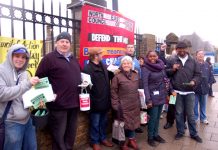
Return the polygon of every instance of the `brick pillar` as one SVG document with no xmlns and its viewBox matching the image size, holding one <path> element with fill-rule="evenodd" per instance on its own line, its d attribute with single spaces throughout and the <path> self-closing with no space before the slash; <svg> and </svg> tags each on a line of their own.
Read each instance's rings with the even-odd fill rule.
<svg viewBox="0 0 218 150">
<path fill-rule="evenodd" d="M 155 35 L 149 34 L 143 34 L 142 36 L 142 40 L 140 48 L 140 55 L 145 55 L 148 50 L 155 50 L 155 43 L 156 45 L 155 39 Z"/>
</svg>

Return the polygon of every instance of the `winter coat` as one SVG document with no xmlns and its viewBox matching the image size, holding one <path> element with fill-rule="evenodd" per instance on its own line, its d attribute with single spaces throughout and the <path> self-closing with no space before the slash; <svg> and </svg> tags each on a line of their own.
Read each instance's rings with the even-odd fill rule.
<svg viewBox="0 0 218 150">
<path fill-rule="evenodd" d="M 198 61 L 199 69 L 200 67 L 201 77 L 201 81 L 195 89 L 195 93 L 201 95 L 205 95 L 209 93 L 209 85 L 211 82 L 212 79 L 213 81 L 213 75 L 211 71 L 210 65 L 206 62 L 200 63 Z"/>
<path fill-rule="evenodd" d="M 111 106 L 110 91 L 110 85 L 109 81 L 108 72 L 106 66 L 102 63 L 101 63 L 97 65 L 90 61 L 84 68 L 84 73 L 86 73 L 90 75 L 91 76 L 91 80 L 93 85 L 90 91 L 91 107 L 91 111 L 94 112 L 104 112 L 108 111 Z"/>
<path fill-rule="evenodd" d="M 167 76 L 164 69 L 164 65 L 163 61 L 159 59 L 156 64 L 153 64 L 149 63 L 145 58 L 145 65 L 143 65 L 142 70 L 142 76 L 144 91 L 146 99 L 146 103 L 153 103 L 151 104 L 155 106 L 159 105 L 167 103 L 166 102 L 166 98 L 168 93 L 168 89 L 166 87 L 166 82 Z M 154 67 L 157 66 L 156 68 Z"/>
<path fill-rule="evenodd" d="M 30 89 L 32 85 L 31 84 L 28 78 L 28 75 L 26 71 L 28 64 L 29 60 L 27 57 L 27 60 L 22 69 L 18 72 L 15 69 L 14 65 L 12 61 L 12 52 L 20 48 L 27 49 L 22 45 L 18 44 L 14 44 L 9 50 L 7 54 L 7 57 L 4 63 L 0 65 L 0 118 L 1 118 L 8 102 L 12 100 L 12 104 L 8 113 L 6 121 L 9 121 L 18 123 L 22 124 L 26 124 L 29 119 L 30 115 L 29 109 L 24 109 L 22 96 L 26 91 Z M 17 80 L 19 75 L 19 81 L 17 85 L 16 84 Z"/>
<path fill-rule="evenodd" d="M 113 109 L 119 113 L 120 115 L 121 113 L 121 120 L 124 120 L 125 124 L 125 129 L 134 130 L 140 126 L 140 103 L 138 90 L 139 86 L 139 76 L 136 71 L 132 71 L 132 69 L 129 75 L 128 75 L 122 71 L 115 75 L 112 81 L 111 88 L 111 100 Z"/>
<path fill-rule="evenodd" d="M 175 58 L 168 63 L 166 71 L 168 76 L 170 77 L 173 88 L 175 90 L 186 92 L 194 91 L 194 88 L 199 84 L 201 79 L 201 75 L 200 71 L 199 66 L 195 60 L 190 56 L 188 56 L 188 58 L 184 65 L 184 67 L 181 61 L 178 57 L 179 56 L 175 56 Z M 173 65 L 175 64 L 179 64 L 180 66 L 180 68 L 175 71 L 173 69 Z M 190 83 L 190 81 L 194 81 L 196 86 L 190 86 L 183 83 Z"/>
<path fill-rule="evenodd" d="M 71 55 L 67 58 L 70 60 L 68 60 L 55 49 L 55 50 L 49 53 L 45 56 L 44 56 L 39 65 L 36 72 L 36 76 L 40 77 L 40 78 L 44 77 L 48 77 L 50 83 L 51 83 L 53 91 L 57 96 L 55 100 L 55 101 L 47 103 L 47 107 L 50 109 L 57 109 L 57 110 L 73 108 L 78 108 L 79 106 L 79 97 L 80 89 L 77 85 L 81 84 L 81 78 L 80 67 L 78 62 L 74 56 Z"/>
</svg>

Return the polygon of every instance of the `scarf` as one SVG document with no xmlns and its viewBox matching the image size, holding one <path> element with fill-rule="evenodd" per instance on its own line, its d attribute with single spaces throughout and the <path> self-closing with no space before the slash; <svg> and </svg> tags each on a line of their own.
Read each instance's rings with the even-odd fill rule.
<svg viewBox="0 0 218 150">
<path fill-rule="evenodd" d="M 147 58 L 144 59 L 145 63 L 144 66 L 149 70 L 153 72 L 158 72 L 162 71 L 165 67 L 163 61 L 159 59 L 157 59 L 156 63 L 153 63 L 149 62 Z"/>
</svg>

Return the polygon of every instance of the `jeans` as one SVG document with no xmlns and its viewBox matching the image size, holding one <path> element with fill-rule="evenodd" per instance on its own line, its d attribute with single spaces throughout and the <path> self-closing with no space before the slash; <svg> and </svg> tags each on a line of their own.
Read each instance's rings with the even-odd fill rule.
<svg viewBox="0 0 218 150">
<path fill-rule="evenodd" d="M 90 112 L 90 134 L 91 144 L 97 144 L 102 141 L 106 139 L 106 135 L 107 123 L 107 112 Z"/>
<path fill-rule="evenodd" d="M 26 124 L 21 124 L 13 122 L 10 122 L 6 121 L 5 124 L 5 135 L 4 150 L 37 150 L 37 144 L 36 139 L 35 128 L 32 124 L 32 119 L 30 118 Z"/>
<path fill-rule="evenodd" d="M 136 138 L 135 137 L 135 131 L 129 130 L 130 129 L 125 129 L 125 137 L 129 138 L 130 139 Z"/>
<path fill-rule="evenodd" d="M 166 115 L 167 121 L 167 122 L 171 124 L 172 126 L 174 124 L 175 116 L 175 111 L 176 113 L 175 109 L 175 105 L 173 104 L 169 104 L 168 108 L 167 117 Z M 186 121 L 186 116 L 184 112 L 184 124 Z"/>
<path fill-rule="evenodd" d="M 160 116 L 162 111 L 163 105 L 162 103 L 162 105 L 154 106 L 153 107 L 148 109 L 148 114 L 150 117 L 150 119 L 148 123 L 148 137 L 149 139 L 153 139 L 153 137 L 156 137 L 158 135 L 159 125 Z"/>
<path fill-rule="evenodd" d="M 76 135 L 77 125 L 77 121 L 79 110 L 79 108 L 68 108 L 70 109 L 66 109 L 60 110 L 50 109 L 49 122 L 48 122 L 52 137 L 52 150 L 72 150 L 73 148 L 74 143 Z"/>
<path fill-rule="evenodd" d="M 184 134 L 184 113 L 186 113 L 188 122 L 189 132 L 191 137 L 197 136 L 196 125 L 194 113 L 195 96 L 194 93 L 190 93 L 192 94 L 183 95 L 177 94 L 176 103 L 176 115 L 177 133 L 180 134 Z"/>
<path fill-rule="evenodd" d="M 206 104 L 208 96 L 207 94 L 205 95 L 201 95 L 195 94 L 195 105 L 194 110 L 195 116 L 195 120 L 198 120 L 199 115 L 198 110 L 198 102 L 200 106 L 200 120 L 203 121 L 207 119 L 206 114 Z"/>
</svg>

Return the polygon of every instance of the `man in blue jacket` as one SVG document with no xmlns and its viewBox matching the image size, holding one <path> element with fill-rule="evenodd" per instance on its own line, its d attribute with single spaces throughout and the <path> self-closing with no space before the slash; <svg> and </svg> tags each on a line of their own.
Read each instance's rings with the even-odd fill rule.
<svg viewBox="0 0 218 150">
<path fill-rule="evenodd" d="M 189 131 L 191 138 L 200 143 L 202 143 L 202 139 L 198 136 L 196 128 L 196 124 L 195 120 L 194 111 L 195 97 L 194 88 L 198 85 L 200 80 L 201 80 L 201 75 L 199 67 L 196 61 L 189 55 L 186 43 L 182 41 L 181 41 L 177 43 L 176 52 L 177 50 L 177 55 L 174 60 L 170 63 L 170 69 L 167 70 L 169 76 L 170 74 L 171 78 L 171 82 L 174 90 L 177 94 L 176 103 L 176 115 L 177 133 L 175 137 L 176 141 L 182 138 L 185 132 L 184 131 L 184 110 L 187 116 Z"/>
<path fill-rule="evenodd" d="M 138 71 L 139 75 L 141 75 L 141 71 L 139 62 L 135 56 L 135 49 L 133 44 L 128 44 L 126 48 L 125 55 L 127 55 L 131 57 L 132 57 L 133 61 L 133 69 L 137 71 Z M 125 56 L 121 56 L 117 58 L 117 60 L 114 65 L 119 66 L 120 66 L 121 62 L 121 59 Z"/>
</svg>

